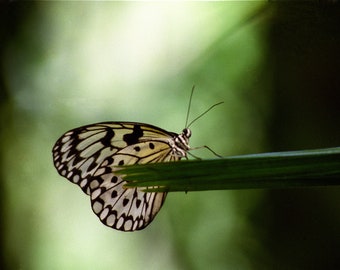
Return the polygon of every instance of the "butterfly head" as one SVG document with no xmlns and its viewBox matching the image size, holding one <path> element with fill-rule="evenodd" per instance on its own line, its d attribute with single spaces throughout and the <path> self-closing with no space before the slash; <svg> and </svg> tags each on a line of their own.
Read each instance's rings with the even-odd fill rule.
<svg viewBox="0 0 340 270">
<path fill-rule="evenodd" d="M 191 136 L 191 130 L 188 128 L 184 128 L 181 134 L 176 135 L 174 138 L 172 147 L 173 153 L 175 156 L 180 157 L 186 157 L 187 154 L 186 154 L 190 149 L 189 143 L 189 139 Z"/>
</svg>

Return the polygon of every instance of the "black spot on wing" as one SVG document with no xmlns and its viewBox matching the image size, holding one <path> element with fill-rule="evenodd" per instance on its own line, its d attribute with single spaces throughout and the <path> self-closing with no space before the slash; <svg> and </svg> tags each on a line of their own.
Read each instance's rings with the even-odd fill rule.
<svg viewBox="0 0 340 270">
<path fill-rule="evenodd" d="M 138 199 L 136 201 L 136 208 L 138 209 L 141 203 L 141 201 L 142 200 Z"/>
<path fill-rule="evenodd" d="M 117 183 L 118 177 L 117 176 L 113 176 L 111 179 L 111 183 Z"/>
<path fill-rule="evenodd" d="M 113 129 L 108 127 L 107 129 L 106 127 L 106 135 L 101 139 L 101 143 L 106 147 L 110 147 L 112 146 L 111 143 L 112 138 L 116 135 L 115 134 L 113 130 Z"/>
<path fill-rule="evenodd" d="M 111 193 L 111 198 L 116 198 L 118 195 L 117 191 L 115 190 L 114 189 Z"/>
<path fill-rule="evenodd" d="M 129 202 L 129 199 L 125 198 L 124 197 L 123 204 L 124 208 Z"/>
<path fill-rule="evenodd" d="M 139 137 L 140 139 L 143 135 L 143 131 L 139 125 L 135 125 L 133 129 L 133 132 L 129 134 L 125 134 L 123 137 L 124 143 L 125 141 L 127 145 L 131 145 L 135 144 L 139 142 Z"/>
</svg>

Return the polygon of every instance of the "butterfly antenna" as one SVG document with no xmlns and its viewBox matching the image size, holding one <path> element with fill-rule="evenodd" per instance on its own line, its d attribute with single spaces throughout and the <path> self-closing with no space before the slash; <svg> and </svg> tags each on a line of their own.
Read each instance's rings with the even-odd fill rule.
<svg viewBox="0 0 340 270">
<path fill-rule="evenodd" d="M 187 125 L 189 117 L 190 110 L 191 106 L 192 98 L 195 87 L 195 85 L 193 85 L 190 96 L 189 101 L 189 103 L 187 113 L 185 125 L 185 127 L 189 127 Z"/>
<path fill-rule="evenodd" d="M 212 109 L 217 106 L 225 102 L 222 102 L 224 101 L 217 103 L 213 105 L 205 111 L 198 116 L 193 120 L 186 126 L 187 128 L 191 126 L 194 122 L 200 118 Z M 190 102 L 191 104 L 191 101 Z M 190 108 L 190 105 L 189 106 Z"/>
</svg>

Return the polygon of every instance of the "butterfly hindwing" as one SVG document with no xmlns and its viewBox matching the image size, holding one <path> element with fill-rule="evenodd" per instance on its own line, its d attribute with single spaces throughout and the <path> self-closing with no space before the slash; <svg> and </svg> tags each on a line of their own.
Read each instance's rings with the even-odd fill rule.
<svg viewBox="0 0 340 270">
<path fill-rule="evenodd" d="M 149 193 L 141 191 L 137 188 L 125 188 L 124 185 L 126 183 L 121 176 L 114 173 L 116 164 L 113 158 L 107 158 L 95 173 L 91 182 L 96 183 L 94 188 L 91 192 L 91 202 L 93 210 L 104 224 L 113 228 L 126 231 L 140 230 L 147 226 L 153 219 L 161 207 L 166 197 L 166 192 L 153 193 Z M 119 155 L 114 159 L 121 160 L 124 156 Z"/>
</svg>

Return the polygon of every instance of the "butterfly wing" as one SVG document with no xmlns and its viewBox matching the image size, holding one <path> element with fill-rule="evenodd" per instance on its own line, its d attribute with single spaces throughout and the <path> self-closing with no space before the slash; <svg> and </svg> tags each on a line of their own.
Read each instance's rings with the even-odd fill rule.
<svg viewBox="0 0 340 270">
<path fill-rule="evenodd" d="M 136 188 L 124 188 L 125 182 L 121 176 L 115 174 L 115 166 L 160 162 L 175 161 L 181 158 L 172 154 L 172 148 L 169 142 L 177 135 L 154 126 L 146 124 L 127 122 L 103 122 L 74 129 L 64 134 L 56 143 L 53 149 L 53 157 L 55 166 L 60 174 L 81 187 L 84 192 L 91 196 L 92 209 L 104 224 L 116 229 L 126 231 L 138 230 L 147 226 L 153 219 L 161 207 L 166 197 L 166 193 L 145 193 Z"/>
<path fill-rule="evenodd" d="M 92 209 L 99 217 L 104 224 L 113 228 L 127 231 L 140 230 L 147 226 L 153 219 L 160 209 L 166 197 L 166 193 L 162 192 L 158 193 L 154 192 L 150 193 L 144 192 L 137 188 L 124 188 L 125 182 L 121 176 L 115 174 L 115 168 L 117 165 L 128 164 L 170 161 L 168 146 L 166 152 L 154 152 L 150 151 L 149 143 L 143 142 L 124 148 L 112 157 L 106 159 L 94 174 L 91 183 L 91 195 Z M 158 149 L 165 148 L 164 143 L 160 144 L 156 142 L 153 149 Z M 137 157 L 135 147 L 140 155 Z"/>
</svg>

